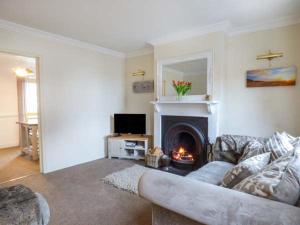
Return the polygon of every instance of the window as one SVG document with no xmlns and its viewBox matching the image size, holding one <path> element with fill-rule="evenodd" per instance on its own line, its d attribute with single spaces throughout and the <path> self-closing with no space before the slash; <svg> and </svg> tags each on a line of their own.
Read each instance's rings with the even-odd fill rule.
<svg viewBox="0 0 300 225">
<path fill-rule="evenodd" d="M 35 80 L 26 80 L 25 83 L 25 94 L 24 98 L 25 104 L 25 114 L 26 120 L 31 119 L 37 119 L 38 112 L 37 99 L 37 85 Z"/>
</svg>

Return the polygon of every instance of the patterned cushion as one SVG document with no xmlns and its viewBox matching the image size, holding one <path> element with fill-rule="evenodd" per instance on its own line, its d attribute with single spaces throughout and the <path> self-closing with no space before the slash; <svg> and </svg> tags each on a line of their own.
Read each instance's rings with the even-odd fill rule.
<svg viewBox="0 0 300 225">
<path fill-rule="evenodd" d="M 221 186 L 229 188 L 233 187 L 244 179 L 250 176 L 251 175 L 256 174 L 262 170 L 266 167 L 270 160 L 270 154 L 272 153 L 265 153 L 263 154 L 257 155 L 247 159 L 235 166 L 226 173 L 223 179 L 222 184 Z"/>
<path fill-rule="evenodd" d="M 290 151 L 294 149 L 294 147 L 285 136 L 277 132 L 275 132 L 275 134 L 266 142 L 265 147 L 267 152 L 271 152 L 271 159 L 274 160 L 275 160 L 284 155 Z"/>
<path fill-rule="evenodd" d="M 293 140 L 289 142 L 295 147 L 298 145 L 300 145 L 300 137 L 297 137 Z"/>
<path fill-rule="evenodd" d="M 243 154 L 240 158 L 239 161 L 239 163 L 245 160 L 254 156 L 256 156 L 267 152 L 267 151 L 264 144 L 256 140 L 252 140 L 254 141 L 250 141 L 245 147 Z"/>
<path fill-rule="evenodd" d="M 262 197 L 274 200 L 287 203 L 293 205 L 298 201 L 300 193 L 300 147 L 296 147 L 295 150 L 290 152 L 286 155 L 281 157 L 267 166 L 263 171 L 255 175 L 253 175 L 245 179 L 235 186 L 233 189 L 251 194 Z"/>
<path fill-rule="evenodd" d="M 289 143 L 293 145 L 293 147 L 298 146 L 296 145 L 300 144 L 300 137 L 294 137 L 286 132 L 282 132 L 281 135 L 284 136 L 287 140 L 288 138 Z"/>
</svg>

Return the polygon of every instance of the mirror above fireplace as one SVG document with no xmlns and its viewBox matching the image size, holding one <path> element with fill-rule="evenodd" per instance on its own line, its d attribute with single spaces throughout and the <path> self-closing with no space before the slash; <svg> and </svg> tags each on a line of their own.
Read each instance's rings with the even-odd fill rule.
<svg viewBox="0 0 300 225">
<path fill-rule="evenodd" d="M 191 100 L 205 100 L 205 96 L 212 95 L 212 51 L 207 51 L 196 54 L 184 56 L 162 60 L 157 62 L 157 96 L 159 100 L 176 100 L 177 93 L 173 85 L 173 81 L 184 81 L 192 84 L 190 89 L 183 98 L 188 101 Z"/>
</svg>

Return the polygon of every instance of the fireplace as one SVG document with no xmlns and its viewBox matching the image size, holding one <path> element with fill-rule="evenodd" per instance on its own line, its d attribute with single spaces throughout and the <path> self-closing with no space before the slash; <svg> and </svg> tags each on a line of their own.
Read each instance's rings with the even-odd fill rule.
<svg viewBox="0 0 300 225">
<path fill-rule="evenodd" d="M 180 170 L 191 171 L 196 169 L 200 167 L 207 162 L 207 157 L 208 131 L 208 121 L 207 117 L 176 116 L 161 116 L 161 139 L 162 147 L 164 154 L 168 155 L 171 159 L 171 166 L 176 168 Z"/>
</svg>

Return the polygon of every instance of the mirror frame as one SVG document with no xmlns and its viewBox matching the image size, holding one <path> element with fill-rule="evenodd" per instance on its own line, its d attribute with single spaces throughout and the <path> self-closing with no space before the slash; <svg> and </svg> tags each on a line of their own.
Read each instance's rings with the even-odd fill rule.
<svg viewBox="0 0 300 225">
<path fill-rule="evenodd" d="M 188 95 L 184 96 L 184 99 L 189 101 L 190 100 L 204 100 L 206 95 L 212 95 L 213 91 L 213 52 L 211 51 L 204 51 L 206 52 L 202 52 L 194 54 L 171 58 L 168 59 L 158 60 L 157 63 L 156 90 L 156 95 L 160 102 L 161 101 L 167 101 L 176 100 L 176 96 L 163 96 L 163 66 L 164 66 L 176 63 L 190 61 L 200 59 L 207 59 L 207 93 L 203 95 Z"/>
</svg>

